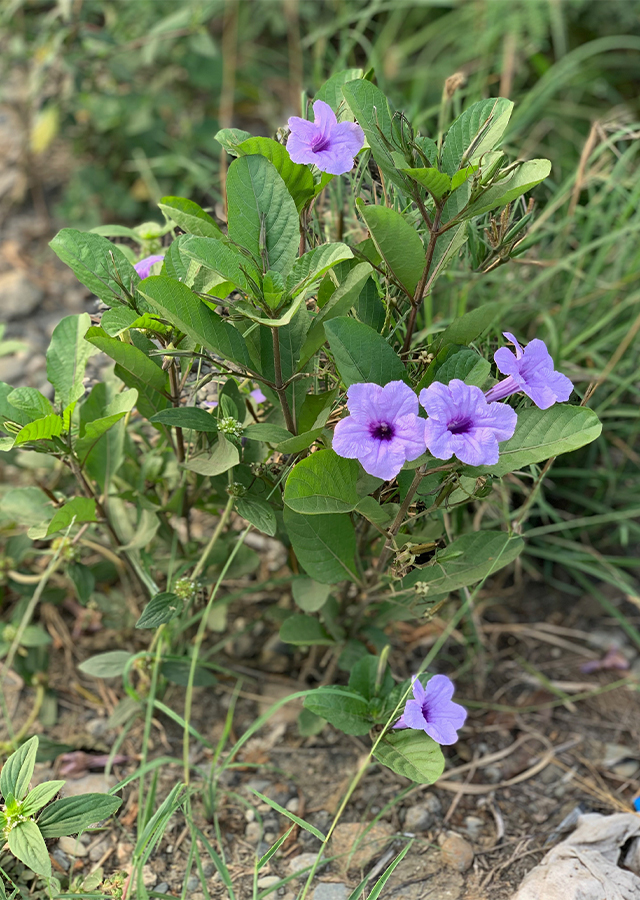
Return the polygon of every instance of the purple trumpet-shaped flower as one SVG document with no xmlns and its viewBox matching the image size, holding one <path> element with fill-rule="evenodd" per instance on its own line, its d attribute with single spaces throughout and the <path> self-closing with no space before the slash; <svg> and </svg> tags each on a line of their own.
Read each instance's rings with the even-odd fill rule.
<svg viewBox="0 0 640 900">
<path fill-rule="evenodd" d="M 554 370 L 554 364 L 545 344 L 541 339 L 534 339 L 523 349 L 511 333 L 505 332 L 504 336 L 515 346 L 515 355 L 508 347 L 502 347 L 495 352 L 494 359 L 500 372 L 508 376 L 488 391 L 485 396 L 489 402 L 503 399 L 517 392 L 524 392 L 541 409 L 547 409 L 557 402 L 563 402 L 569 399 L 573 389 L 573 384 L 567 376 Z"/>
<path fill-rule="evenodd" d="M 268 400 L 260 388 L 256 388 L 251 391 L 249 395 L 258 405 Z"/>
<path fill-rule="evenodd" d="M 157 262 L 164 260 L 164 254 L 157 254 L 146 257 L 134 264 L 134 268 L 141 279 L 145 279 L 149 277 L 151 268 Z"/>
<path fill-rule="evenodd" d="M 419 399 L 428 415 L 425 428 L 425 439 L 428 450 L 436 458 L 446 460 L 453 455 L 466 464 L 474 466 L 496 464 L 499 456 L 498 442 L 511 438 L 515 430 L 517 418 L 515 411 L 509 405 L 488 402 L 480 388 L 468 385 L 458 379 L 452 379 L 448 385 L 436 382 L 420 392 Z"/>
<path fill-rule="evenodd" d="M 347 405 L 350 415 L 336 424 L 333 441 L 333 449 L 340 456 L 353 459 L 358 459 L 367 473 L 388 481 L 396 476 L 406 461 L 415 459 L 425 452 L 424 429 L 424 420 L 418 417 L 418 400 L 416 394 L 402 381 L 393 381 L 382 387 L 373 383 L 359 383 L 351 385 L 347 392 Z"/>
<path fill-rule="evenodd" d="M 416 675 L 412 680 L 413 699 L 407 700 L 403 714 L 393 727 L 398 730 L 408 728 L 422 730 L 436 742 L 445 745 L 454 744 L 458 739 L 457 730 L 461 728 L 467 718 L 467 711 L 460 705 L 451 701 L 455 689 L 453 682 L 445 675 L 434 675 L 424 688 Z"/>
<path fill-rule="evenodd" d="M 313 164 L 321 171 L 336 175 L 344 174 L 353 167 L 355 157 L 364 145 L 364 134 L 359 125 L 351 122 L 338 122 L 335 114 L 330 106 L 322 100 L 318 100 L 313 104 L 314 118 L 313 123 L 299 117 L 289 117 L 288 124 L 291 131 L 286 147 L 292 161 L 301 164 Z"/>
</svg>

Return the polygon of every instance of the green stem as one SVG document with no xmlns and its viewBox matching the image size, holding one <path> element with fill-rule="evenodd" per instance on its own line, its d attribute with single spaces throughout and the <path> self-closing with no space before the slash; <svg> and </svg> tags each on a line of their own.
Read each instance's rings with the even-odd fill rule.
<svg viewBox="0 0 640 900">
<path fill-rule="evenodd" d="M 295 424 L 290 409 L 282 376 L 279 330 L 276 326 L 272 328 L 275 381 L 275 389 L 279 398 L 286 426 L 290 433 L 294 435 L 296 434 Z"/>
<path fill-rule="evenodd" d="M 439 236 L 440 219 L 441 219 L 444 204 L 440 202 L 437 206 L 432 225 L 430 229 L 430 237 L 425 259 L 425 266 L 420 281 L 417 286 L 412 302 L 411 310 L 407 326 L 407 330 L 401 353 L 405 354 L 409 352 L 418 312 L 423 301 L 423 296 L 429 277 L 437 240 Z"/>
</svg>

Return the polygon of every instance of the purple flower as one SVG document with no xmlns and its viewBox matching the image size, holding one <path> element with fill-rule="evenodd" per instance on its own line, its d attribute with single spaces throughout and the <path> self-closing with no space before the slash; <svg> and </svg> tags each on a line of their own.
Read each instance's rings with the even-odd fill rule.
<svg viewBox="0 0 640 900">
<path fill-rule="evenodd" d="M 288 122 L 291 132 L 287 142 L 287 150 L 293 162 L 303 164 L 313 164 L 321 171 L 336 175 L 348 172 L 353 166 L 355 157 L 364 144 L 364 134 L 359 125 L 351 122 L 338 123 L 336 116 L 331 107 L 324 101 L 318 100 L 313 104 L 314 118 L 313 123 L 299 117 L 290 117 Z"/>
<path fill-rule="evenodd" d="M 474 466 L 495 464 L 498 460 L 498 442 L 511 438 L 515 431 L 517 415 L 509 405 L 488 402 L 480 388 L 467 385 L 459 379 L 452 379 L 448 385 L 436 382 L 420 392 L 419 401 L 428 414 L 425 430 L 426 445 L 431 454 L 438 459 L 448 459 L 453 455 L 466 464 Z"/>
<path fill-rule="evenodd" d="M 367 473 L 386 480 L 394 478 L 407 460 L 414 460 L 425 452 L 424 429 L 424 420 L 418 417 L 418 400 L 415 393 L 402 381 L 393 381 L 382 387 L 373 383 L 359 383 L 351 385 L 347 392 L 347 406 L 351 415 L 343 419 L 336 425 L 333 441 L 333 449 L 340 456 L 359 460 Z"/>
<path fill-rule="evenodd" d="M 515 345 L 515 354 L 509 349 L 505 347 L 498 349 L 493 357 L 500 372 L 508 376 L 488 391 L 485 395 L 488 401 L 500 400 L 520 391 L 526 394 L 541 409 L 547 409 L 557 402 L 563 402 L 569 399 L 573 389 L 573 384 L 567 376 L 554 370 L 554 364 L 545 344 L 541 339 L 535 339 L 528 343 L 523 350 L 517 340 L 511 333 L 505 332 L 504 336 Z"/>
<path fill-rule="evenodd" d="M 157 254 L 146 257 L 134 264 L 134 268 L 141 279 L 148 278 L 152 267 L 156 262 L 161 262 L 164 258 L 164 254 Z"/>
<path fill-rule="evenodd" d="M 260 388 L 256 388 L 250 392 L 250 397 L 258 404 L 265 402 L 267 398 L 263 393 Z"/>
<path fill-rule="evenodd" d="M 424 688 L 416 675 L 412 680 L 413 699 L 407 700 L 403 714 L 393 727 L 397 729 L 411 728 L 425 731 L 437 744 L 452 745 L 458 740 L 457 730 L 461 728 L 467 718 L 467 712 L 462 706 L 450 701 L 455 689 L 452 681 L 445 675 L 434 675 Z"/>
</svg>

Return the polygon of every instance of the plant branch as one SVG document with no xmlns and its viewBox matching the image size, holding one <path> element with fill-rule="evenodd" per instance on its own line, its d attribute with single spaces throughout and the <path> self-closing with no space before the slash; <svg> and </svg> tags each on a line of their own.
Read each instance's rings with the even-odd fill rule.
<svg viewBox="0 0 640 900">
<path fill-rule="evenodd" d="M 290 433 L 294 435 L 296 434 L 295 424 L 290 409 L 282 376 L 279 330 L 277 327 L 272 327 L 275 380 L 275 384 L 274 388 L 279 398 L 286 426 Z"/>
<path fill-rule="evenodd" d="M 437 206 L 432 226 L 430 230 L 430 236 L 425 259 L 425 268 L 418 284 L 412 301 L 412 305 L 407 327 L 405 338 L 402 349 L 402 354 L 408 353 L 409 351 L 418 313 L 424 299 L 423 295 L 428 281 L 436 245 L 437 239 L 440 233 L 439 228 L 441 218 L 444 204 L 440 202 Z"/>
</svg>

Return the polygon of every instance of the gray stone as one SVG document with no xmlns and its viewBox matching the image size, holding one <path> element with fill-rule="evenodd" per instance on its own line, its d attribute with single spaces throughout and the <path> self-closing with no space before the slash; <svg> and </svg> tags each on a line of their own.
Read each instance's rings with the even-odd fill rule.
<svg viewBox="0 0 640 900">
<path fill-rule="evenodd" d="M 279 876 L 275 875 L 266 875 L 268 876 L 263 876 L 258 879 L 257 884 L 257 888 L 264 888 L 271 887 L 276 884 L 281 880 Z"/>
<path fill-rule="evenodd" d="M 346 900 L 349 892 L 346 884 L 334 882 L 323 882 L 316 887 L 313 894 L 313 900 Z"/>
<path fill-rule="evenodd" d="M 64 871 L 68 871 L 70 867 L 70 862 L 65 853 L 58 847 L 56 847 L 51 854 L 56 861 L 64 870 Z"/>
<path fill-rule="evenodd" d="M 187 892 L 192 892 L 196 890 L 201 884 L 200 879 L 197 875 L 192 875 L 187 879 L 186 888 Z"/>
<path fill-rule="evenodd" d="M 110 839 L 105 838 L 89 849 L 89 857 L 92 862 L 98 862 L 102 857 L 110 848 Z"/>
<path fill-rule="evenodd" d="M 303 853 L 289 860 L 288 867 L 288 874 L 295 874 L 313 865 L 317 857 L 317 853 Z M 316 872 L 324 865 L 322 860 Z"/>
<path fill-rule="evenodd" d="M 485 820 L 477 816 L 470 815 L 465 817 L 464 822 L 465 827 L 468 834 L 475 841 L 480 835 L 484 829 L 485 825 Z"/>
<path fill-rule="evenodd" d="M 144 865 L 142 869 L 142 878 L 145 888 L 150 889 L 154 887 L 157 882 L 157 876 L 150 865 Z"/>
<path fill-rule="evenodd" d="M 154 891 L 158 893 L 165 893 L 169 890 L 169 886 L 167 882 L 163 882 L 155 886 Z"/>
<path fill-rule="evenodd" d="M 262 832 L 262 827 L 258 822 L 254 821 L 247 824 L 245 831 L 245 837 L 247 841 L 253 844 L 257 843 L 260 840 Z"/>
<path fill-rule="evenodd" d="M 472 847 L 465 839 L 453 832 L 449 832 L 440 843 L 442 854 L 442 860 L 444 864 L 462 873 L 471 867 L 474 857 L 474 852 Z"/>
<path fill-rule="evenodd" d="M 0 320 L 5 321 L 10 321 L 28 316 L 38 308 L 43 298 L 43 291 L 31 281 L 27 277 L 22 271 L 16 269 L 0 275 Z"/>
<path fill-rule="evenodd" d="M 404 824 L 404 830 L 410 833 L 425 831 L 432 827 L 435 822 L 435 818 L 432 812 L 428 809 L 424 803 L 420 803 L 410 807 L 406 810 Z"/>
</svg>

